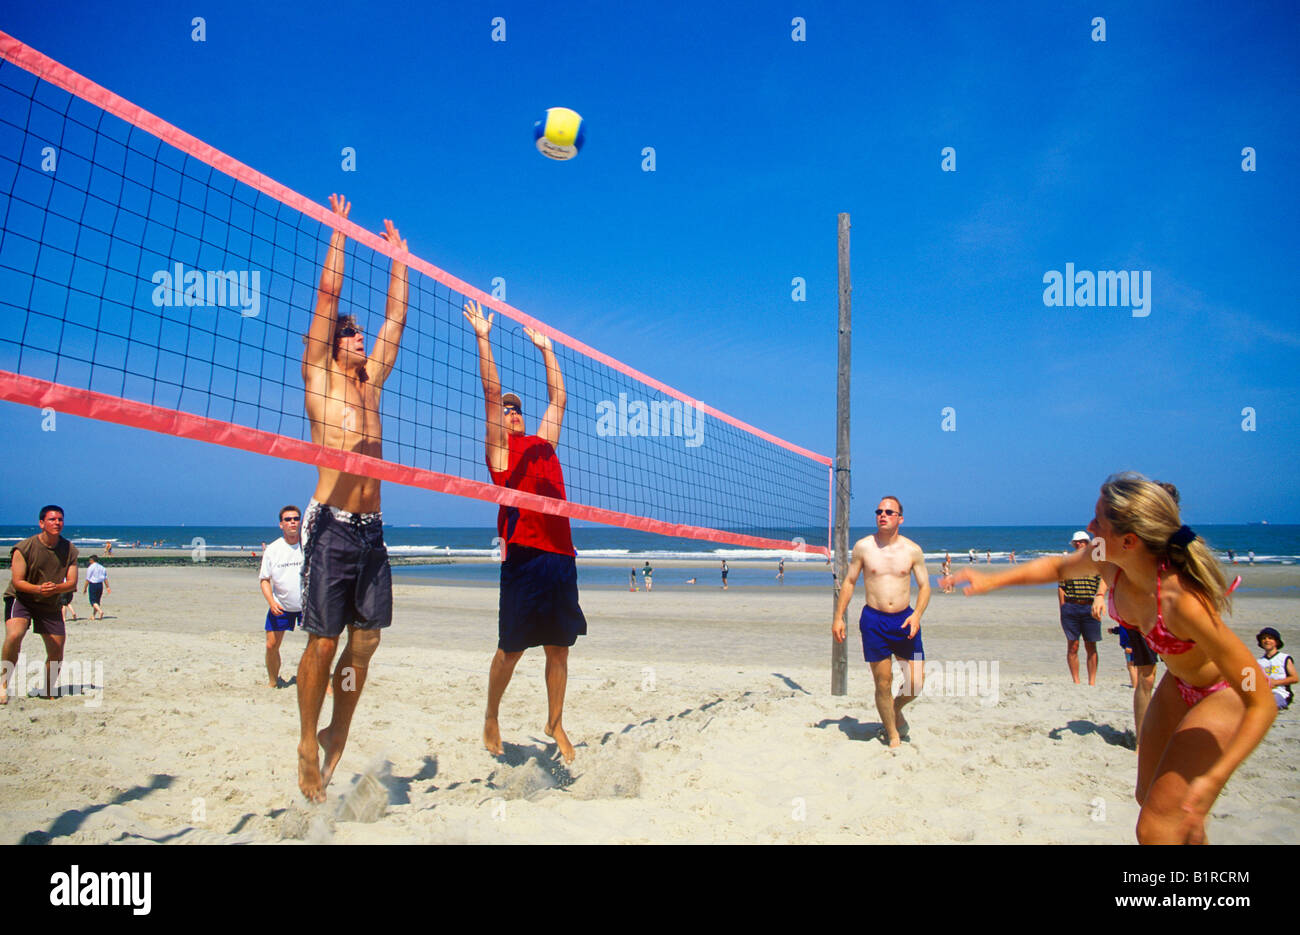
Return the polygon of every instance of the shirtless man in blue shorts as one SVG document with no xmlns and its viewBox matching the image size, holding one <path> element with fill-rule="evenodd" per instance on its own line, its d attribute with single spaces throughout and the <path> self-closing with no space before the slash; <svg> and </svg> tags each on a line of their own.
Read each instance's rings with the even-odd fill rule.
<svg viewBox="0 0 1300 935">
<path fill-rule="evenodd" d="M 368 663 L 392 617 L 391 572 L 384 544 L 379 480 L 318 465 L 318 484 L 302 520 L 302 627 L 309 638 L 297 671 L 300 736 L 297 754 L 299 787 L 306 799 L 319 803 L 345 748 L 350 724 L 366 679 Z M 367 356 L 365 336 L 353 316 L 338 313 L 343 280 L 345 235 L 336 229 L 331 236 L 301 367 L 313 442 L 325 447 L 382 458 L 380 392 L 395 363 L 407 313 L 408 293 L 407 266 L 393 259 L 383 325 L 377 333 L 372 352 Z M 330 725 L 316 731 L 339 638 L 346 627 L 349 636 L 333 675 L 333 711 Z M 403 252 L 407 243 L 387 219 L 384 239 Z M 342 196 L 330 195 L 331 208 L 346 220 L 351 206 Z"/>
<path fill-rule="evenodd" d="M 833 637 L 842 643 L 846 634 L 844 616 L 853 595 L 858 576 L 863 574 L 865 599 L 860 624 L 865 659 L 870 665 L 874 680 L 876 705 L 882 721 L 882 737 L 891 748 L 898 747 L 908 734 L 908 726 L 901 709 L 918 695 L 924 686 L 924 651 L 920 630 L 921 619 L 930 599 L 929 579 L 921 547 L 897 532 L 903 520 L 901 502 L 895 497 L 883 497 L 876 510 L 877 532 L 854 545 L 832 625 Z M 892 697 L 892 659 L 896 657 L 904 664 L 904 681 L 898 697 Z M 911 579 L 916 579 L 918 591 L 916 611 L 909 606 Z"/>
</svg>

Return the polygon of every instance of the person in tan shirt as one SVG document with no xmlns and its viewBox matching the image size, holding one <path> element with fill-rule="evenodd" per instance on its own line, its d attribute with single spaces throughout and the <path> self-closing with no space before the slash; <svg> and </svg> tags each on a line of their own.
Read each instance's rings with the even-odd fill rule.
<svg viewBox="0 0 1300 935">
<path fill-rule="evenodd" d="M 46 650 L 45 685 L 42 697 L 52 697 L 58 680 L 58 671 L 63 658 L 66 633 L 62 611 L 63 595 L 75 592 L 77 581 L 77 548 L 61 535 L 64 519 L 63 508 L 48 504 L 39 511 L 40 533 L 16 544 L 11 550 L 11 581 L 4 594 L 5 633 L 3 647 L 3 665 L 0 669 L 0 704 L 7 704 L 10 680 L 18 661 L 22 642 L 29 626 L 42 636 Z"/>
</svg>

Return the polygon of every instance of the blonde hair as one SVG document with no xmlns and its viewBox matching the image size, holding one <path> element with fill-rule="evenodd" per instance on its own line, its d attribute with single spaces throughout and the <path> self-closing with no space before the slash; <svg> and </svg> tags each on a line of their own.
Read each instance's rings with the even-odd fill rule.
<svg viewBox="0 0 1300 935">
<path fill-rule="evenodd" d="M 1135 472 L 1124 472 L 1110 476 L 1101 487 L 1101 495 L 1106 516 L 1116 533 L 1137 535 L 1152 555 L 1165 561 L 1180 573 L 1193 591 L 1210 608 L 1231 611 L 1231 599 L 1227 592 L 1227 582 L 1218 562 L 1203 539 L 1198 535 L 1185 546 L 1169 542 L 1171 536 L 1181 528 L 1178 491 L 1173 484 L 1152 481 Z"/>
</svg>

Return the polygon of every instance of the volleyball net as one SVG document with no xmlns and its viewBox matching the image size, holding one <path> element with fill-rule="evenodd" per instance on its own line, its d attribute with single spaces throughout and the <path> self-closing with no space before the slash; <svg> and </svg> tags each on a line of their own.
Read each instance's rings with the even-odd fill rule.
<svg viewBox="0 0 1300 935">
<path fill-rule="evenodd" d="M 649 532 L 744 546 L 828 554 L 831 460 L 738 420 L 557 331 L 257 172 L 0 32 L 0 373 L 0 399 L 232 447 L 451 494 Z M 390 269 L 396 259 L 409 269 L 409 305 L 397 359 L 380 395 L 383 459 L 315 444 L 304 408 L 303 353 L 331 234 L 336 228 L 347 236 L 339 313 L 354 314 L 369 346 L 384 320 Z M 495 486 L 485 466 L 485 415 L 475 335 L 461 313 L 468 299 L 497 312 L 490 337 L 503 391 L 521 396 L 528 430 L 536 431 L 547 401 L 546 368 L 524 326 L 551 338 L 568 394 L 558 453 L 564 468 L 567 501 Z"/>
</svg>

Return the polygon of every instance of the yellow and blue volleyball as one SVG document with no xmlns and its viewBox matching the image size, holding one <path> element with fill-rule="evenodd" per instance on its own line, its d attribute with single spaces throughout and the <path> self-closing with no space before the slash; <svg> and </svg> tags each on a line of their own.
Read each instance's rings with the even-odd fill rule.
<svg viewBox="0 0 1300 935">
<path fill-rule="evenodd" d="M 566 161 L 576 156 L 583 145 L 584 129 L 582 118 L 577 112 L 565 107 L 553 107 L 548 109 L 544 118 L 535 123 L 534 135 L 538 151 L 548 158 L 559 161 Z"/>
</svg>

